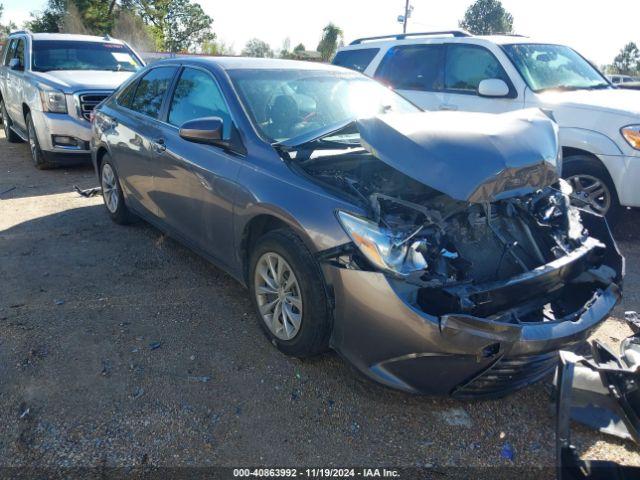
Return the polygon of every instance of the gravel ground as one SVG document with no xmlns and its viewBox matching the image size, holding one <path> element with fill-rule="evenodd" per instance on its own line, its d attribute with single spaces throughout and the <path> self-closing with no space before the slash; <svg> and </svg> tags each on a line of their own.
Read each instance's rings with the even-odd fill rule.
<svg viewBox="0 0 640 480">
<path fill-rule="evenodd" d="M 97 184 L 90 167 L 39 172 L 31 166 L 25 144 L 13 145 L 0 136 L 0 233 L 0 426 L 0 466 L 246 466 L 250 465 L 379 466 L 553 466 L 555 431 L 548 395 L 541 383 L 499 401 L 466 402 L 419 397 L 388 390 L 360 377 L 334 353 L 304 362 L 283 356 L 266 341 L 253 314 L 247 293 L 234 280 L 144 222 L 126 228 L 112 224 L 99 198 L 84 199 L 71 191 L 74 183 L 85 189 Z M 595 335 L 613 346 L 631 332 L 621 320 L 624 310 L 640 309 L 638 271 L 640 213 L 628 212 L 616 234 L 628 262 L 624 302 Z M 640 455 L 635 445 L 574 425 L 573 438 L 583 458 L 608 459 L 640 467 Z M 514 450 L 513 462 L 500 455 L 506 444 Z"/>
</svg>

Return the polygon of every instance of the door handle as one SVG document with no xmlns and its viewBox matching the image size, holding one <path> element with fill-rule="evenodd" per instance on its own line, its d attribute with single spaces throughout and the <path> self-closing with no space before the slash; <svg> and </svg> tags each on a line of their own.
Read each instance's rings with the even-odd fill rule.
<svg viewBox="0 0 640 480">
<path fill-rule="evenodd" d="M 439 110 L 444 111 L 454 111 L 458 110 L 458 107 L 454 105 L 448 104 L 442 104 L 439 106 Z"/>
<path fill-rule="evenodd" d="M 165 140 L 161 138 L 151 142 L 153 150 L 157 153 L 161 153 L 165 151 L 166 151 L 166 147 Z"/>
</svg>

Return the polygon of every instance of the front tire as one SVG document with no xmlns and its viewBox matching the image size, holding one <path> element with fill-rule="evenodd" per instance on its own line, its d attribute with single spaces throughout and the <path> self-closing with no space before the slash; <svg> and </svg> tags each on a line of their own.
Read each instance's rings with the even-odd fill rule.
<svg viewBox="0 0 640 480">
<path fill-rule="evenodd" d="M 31 113 L 27 113 L 26 118 L 26 122 L 28 137 L 28 141 L 32 160 L 36 169 L 43 170 L 52 168 L 54 165 L 46 161 L 39 144 Z"/>
<path fill-rule="evenodd" d="M 262 328 L 268 338 L 279 350 L 287 355 L 303 358 L 314 356 L 328 350 L 332 326 L 331 316 L 326 286 L 319 265 L 300 238 L 291 231 L 282 229 L 269 232 L 258 241 L 251 255 L 249 282 L 251 296 Z"/>
<path fill-rule="evenodd" d="M 579 207 L 584 208 L 592 212 L 606 217 L 608 222 L 612 227 L 618 221 L 622 210 L 617 194 L 615 186 L 606 168 L 595 158 L 585 155 L 572 155 L 565 158 L 563 162 L 563 176 L 573 188 L 572 203 Z"/>
<path fill-rule="evenodd" d="M 2 122 L 5 135 L 6 138 L 9 143 L 21 143 L 22 139 L 11 129 L 12 122 L 9 116 L 5 105 L 4 100 L 0 100 L 0 114 L 2 117 Z"/>
<path fill-rule="evenodd" d="M 106 210 L 113 221 L 118 224 L 124 225 L 132 223 L 134 217 L 128 209 L 125 203 L 123 194 L 118 175 L 110 157 L 106 153 L 100 167 L 100 178 L 103 198 Z"/>
</svg>

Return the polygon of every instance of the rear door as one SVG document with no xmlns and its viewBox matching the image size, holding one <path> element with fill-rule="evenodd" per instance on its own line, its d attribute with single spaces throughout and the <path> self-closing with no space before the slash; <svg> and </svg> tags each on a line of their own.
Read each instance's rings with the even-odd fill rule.
<svg viewBox="0 0 640 480">
<path fill-rule="evenodd" d="M 446 58 L 444 72 L 444 84 L 443 109 L 492 113 L 500 113 L 523 108 L 523 99 L 519 99 L 515 88 L 505 70 L 493 53 L 483 46 L 467 44 L 459 44 L 451 43 L 446 46 Z M 509 94 L 505 97 L 483 97 L 478 94 L 478 87 L 481 81 L 487 79 L 501 79 L 509 86 Z"/>
<path fill-rule="evenodd" d="M 161 137 L 162 125 L 159 121 L 169 87 L 178 69 L 178 66 L 161 66 L 150 70 L 139 80 L 130 85 L 115 99 L 119 106 L 117 118 L 111 118 L 112 126 L 108 139 L 113 154 L 117 163 L 117 169 L 123 187 L 127 194 L 127 199 L 135 209 L 142 209 L 157 215 L 157 199 L 153 195 L 153 163 L 155 151 L 162 147 L 156 141 Z"/>
<path fill-rule="evenodd" d="M 236 189 L 236 181 L 242 161 L 238 155 L 217 146 L 191 142 L 180 138 L 179 128 L 187 121 L 205 117 L 219 117 L 224 121 L 223 137 L 230 140 L 234 127 L 233 120 L 223 94 L 214 76 L 207 70 L 195 67 L 185 67 L 180 74 L 169 102 L 160 140 L 163 146 L 162 150 L 154 152 L 154 197 L 157 203 L 159 217 L 173 230 L 193 245 L 214 257 L 223 265 L 234 256 L 232 223 L 233 199 Z"/>
<path fill-rule="evenodd" d="M 427 110 L 439 110 L 443 104 L 444 60 L 445 56 L 445 45 L 433 43 L 434 44 L 417 44 L 394 46 L 387 51 L 381 61 L 373 77 L 384 84 L 389 86 L 406 98 L 421 108 Z"/>
</svg>

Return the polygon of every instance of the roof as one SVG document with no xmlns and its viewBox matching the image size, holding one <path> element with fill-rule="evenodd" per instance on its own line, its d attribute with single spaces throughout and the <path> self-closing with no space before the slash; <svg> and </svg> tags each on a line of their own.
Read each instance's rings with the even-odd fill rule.
<svg viewBox="0 0 640 480">
<path fill-rule="evenodd" d="M 440 42 L 444 40 L 448 43 L 495 44 L 500 45 L 524 43 L 552 43 L 550 42 L 540 42 L 524 36 L 514 35 L 492 35 L 488 36 L 464 35 L 453 35 L 447 32 L 431 34 L 427 32 L 424 34 L 417 34 L 403 38 L 389 38 L 385 36 L 379 38 L 373 37 L 359 43 L 354 43 L 340 48 L 339 50 L 349 50 L 384 47 L 390 45 L 419 44 L 423 43 Z"/>
<path fill-rule="evenodd" d="M 313 62 L 282 59 L 265 58 L 243 57 L 221 57 L 189 56 L 180 56 L 174 59 L 165 59 L 156 63 L 156 65 L 163 62 L 179 61 L 181 62 L 188 61 L 195 64 L 204 64 L 215 65 L 225 70 L 250 69 L 284 69 L 307 70 L 323 70 L 344 72 L 345 70 L 341 67 Z"/>
<path fill-rule="evenodd" d="M 87 35 L 57 33 L 39 33 L 19 32 L 15 32 L 11 34 L 25 33 L 29 34 L 34 41 L 43 40 L 74 41 L 83 42 L 114 43 L 121 44 L 125 43 L 120 40 L 108 37 L 104 37 Z"/>
</svg>

